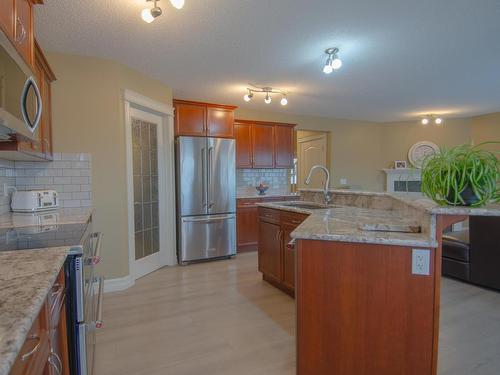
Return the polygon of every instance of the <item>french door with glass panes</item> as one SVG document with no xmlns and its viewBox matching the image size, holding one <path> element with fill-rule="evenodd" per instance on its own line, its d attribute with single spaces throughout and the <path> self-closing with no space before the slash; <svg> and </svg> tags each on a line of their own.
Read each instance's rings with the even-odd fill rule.
<svg viewBox="0 0 500 375">
<path fill-rule="evenodd" d="M 135 257 L 134 264 L 130 265 L 135 278 L 141 277 L 163 266 L 165 257 L 165 248 L 161 240 L 161 209 L 163 202 L 160 192 L 161 177 L 164 169 L 161 155 L 163 146 L 162 127 L 162 118 L 154 114 L 131 107 L 130 112 L 132 155 L 133 192 L 133 214 L 134 218 L 133 229 L 134 238 L 133 242 Z"/>
</svg>

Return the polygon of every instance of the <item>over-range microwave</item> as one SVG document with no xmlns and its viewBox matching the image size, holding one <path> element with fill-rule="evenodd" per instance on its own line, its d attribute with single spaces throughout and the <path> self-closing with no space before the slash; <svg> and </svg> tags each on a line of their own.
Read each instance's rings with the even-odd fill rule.
<svg viewBox="0 0 500 375">
<path fill-rule="evenodd" d="M 14 48 L 4 33 L 0 30 L 0 136 L 4 138 L 14 133 L 25 137 L 32 138 L 40 122 L 42 114 L 42 101 L 40 91 L 35 77 L 30 67 L 24 61 Z"/>
</svg>

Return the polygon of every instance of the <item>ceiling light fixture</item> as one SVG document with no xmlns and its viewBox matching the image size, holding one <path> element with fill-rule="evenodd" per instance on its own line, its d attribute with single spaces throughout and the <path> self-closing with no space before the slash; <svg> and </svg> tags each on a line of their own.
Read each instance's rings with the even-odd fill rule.
<svg viewBox="0 0 500 375">
<path fill-rule="evenodd" d="M 437 126 L 442 126 L 444 123 L 444 121 L 442 117 L 437 116 L 433 114 L 429 114 L 421 118 L 420 123 L 425 126 L 426 126 L 432 123 Z"/>
<path fill-rule="evenodd" d="M 181 9 L 183 8 L 185 4 L 185 0 L 170 0 L 170 3 L 177 9 Z"/>
<path fill-rule="evenodd" d="M 158 17 L 162 14 L 162 10 L 157 4 L 159 0 L 146 0 L 146 2 L 153 2 L 153 5 L 154 4 L 152 8 L 146 8 L 142 10 L 141 15 L 142 19 L 147 23 L 151 23 Z M 181 10 L 184 6 L 185 2 L 185 0 L 170 0 L 171 5 L 176 8 Z"/>
<path fill-rule="evenodd" d="M 261 93 L 265 94 L 264 102 L 269 105 L 272 101 L 271 94 L 277 94 L 281 95 L 280 105 L 285 106 L 288 104 L 287 93 L 286 91 L 279 89 L 275 89 L 271 87 L 260 87 L 252 84 L 248 84 L 252 87 L 247 87 L 248 92 L 243 98 L 245 102 L 249 102 L 253 99 L 254 93 Z"/>
<path fill-rule="evenodd" d="M 342 66 L 342 61 L 338 56 L 339 49 L 337 48 L 329 48 L 325 50 L 325 52 L 328 56 L 328 57 L 324 66 L 323 71 L 325 74 L 329 74 L 336 70 L 340 69 Z"/>
<path fill-rule="evenodd" d="M 154 1 L 154 5 L 153 8 L 146 8 L 142 10 L 141 16 L 143 20 L 147 23 L 151 23 L 158 17 L 162 14 L 162 12 L 161 8 L 157 6 L 157 2 L 160 0 L 146 0 L 147 2 Z"/>
</svg>

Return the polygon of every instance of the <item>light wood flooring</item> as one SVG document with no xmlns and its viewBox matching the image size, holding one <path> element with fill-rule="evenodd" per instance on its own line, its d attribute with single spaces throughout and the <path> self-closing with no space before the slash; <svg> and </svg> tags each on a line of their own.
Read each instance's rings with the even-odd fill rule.
<svg viewBox="0 0 500 375">
<path fill-rule="evenodd" d="M 246 253 L 228 261 L 211 262 L 183 267 L 164 268 L 139 280 L 128 291 L 106 294 L 104 302 L 104 328 L 98 332 L 95 375 L 271 375 L 295 375 L 295 344 L 294 335 L 295 315 L 294 300 L 263 281 L 257 270 L 257 258 L 255 253 Z M 439 375 L 500 375 L 500 294 L 448 279 L 443 278 Z"/>
</svg>

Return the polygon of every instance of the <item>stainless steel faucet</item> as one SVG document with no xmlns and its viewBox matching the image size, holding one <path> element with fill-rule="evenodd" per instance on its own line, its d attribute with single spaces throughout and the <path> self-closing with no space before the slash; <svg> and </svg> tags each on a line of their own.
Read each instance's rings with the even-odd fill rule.
<svg viewBox="0 0 500 375">
<path fill-rule="evenodd" d="M 332 194 L 328 191 L 330 179 L 330 174 L 328 170 L 325 166 L 321 165 L 315 165 L 311 167 L 311 168 L 307 178 L 306 178 L 305 182 L 306 186 L 310 184 L 312 174 L 315 169 L 320 169 L 324 171 L 326 175 L 326 180 L 325 182 L 323 191 L 324 195 L 324 204 L 327 205 L 331 202 L 332 198 Z"/>
</svg>

